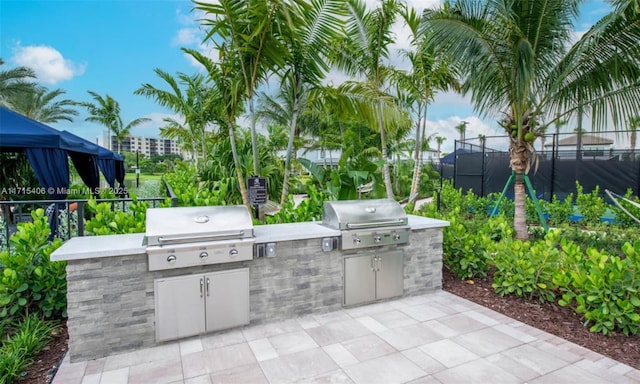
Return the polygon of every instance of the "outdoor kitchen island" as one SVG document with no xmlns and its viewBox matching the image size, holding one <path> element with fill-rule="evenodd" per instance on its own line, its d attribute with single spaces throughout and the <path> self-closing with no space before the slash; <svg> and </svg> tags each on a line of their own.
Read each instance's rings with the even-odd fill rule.
<svg viewBox="0 0 640 384">
<path fill-rule="evenodd" d="M 151 270 L 146 234 L 116 235 L 72 238 L 51 255 L 53 261 L 67 260 L 67 282 L 69 349 L 72 362 L 93 359 L 156 345 L 165 341 L 250 324 L 257 324 L 337 310 L 343 307 L 398 297 L 422 294 L 440 289 L 442 282 L 442 231 L 448 222 L 410 215 L 406 219 L 407 242 L 400 244 L 365 245 L 362 249 L 343 249 L 344 232 L 317 222 L 263 225 L 253 227 L 253 254 L 250 260 L 217 262 L 210 264 Z M 202 317 L 193 331 L 193 324 L 189 324 L 187 334 L 171 332 L 196 318 Z M 351 286 L 356 290 L 346 299 L 345 286 Z M 161 334 L 159 321 L 170 333 Z M 379 242 L 378 235 L 374 231 L 373 240 Z M 372 277 L 361 278 L 369 272 Z M 169 295 L 164 300 L 159 295 Z M 161 289 L 166 282 L 168 289 Z"/>
</svg>

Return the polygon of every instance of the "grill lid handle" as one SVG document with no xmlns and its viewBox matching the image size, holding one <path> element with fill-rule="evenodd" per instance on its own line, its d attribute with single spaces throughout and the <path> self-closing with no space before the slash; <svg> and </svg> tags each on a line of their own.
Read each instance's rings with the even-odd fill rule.
<svg viewBox="0 0 640 384">
<path fill-rule="evenodd" d="M 364 228 L 381 226 L 396 225 L 401 225 L 405 224 L 404 220 L 402 219 L 396 219 L 398 220 L 383 221 L 360 223 L 351 224 L 353 223 L 347 223 L 346 226 L 348 228 Z"/>
<path fill-rule="evenodd" d="M 206 241 L 208 240 L 213 241 L 221 240 L 238 238 L 243 237 L 245 232 L 241 230 L 242 231 L 228 232 L 222 232 L 214 234 L 181 236 L 162 236 L 158 237 L 158 242 L 160 245 L 167 244 L 174 244 L 195 242 Z"/>
</svg>

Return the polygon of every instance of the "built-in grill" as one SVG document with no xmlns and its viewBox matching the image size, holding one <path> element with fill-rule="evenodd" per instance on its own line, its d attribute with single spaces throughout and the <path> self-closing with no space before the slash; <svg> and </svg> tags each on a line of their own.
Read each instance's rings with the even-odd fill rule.
<svg viewBox="0 0 640 384">
<path fill-rule="evenodd" d="M 405 244 L 409 242 L 409 234 L 408 217 L 399 203 L 391 199 L 376 199 L 372 200 L 334 201 L 324 203 L 323 212 L 323 224 L 332 228 L 338 229 L 342 232 L 340 244 L 341 249 L 353 249 L 396 244 Z"/>
<path fill-rule="evenodd" d="M 247 208 L 242 205 L 237 206 L 179 207 L 175 208 L 152 208 L 147 210 L 146 217 L 146 238 L 147 246 L 146 251 L 149 262 L 149 270 L 160 270 L 249 260 L 253 259 L 253 249 L 254 239 L 252 218 Z"/>
</svg>

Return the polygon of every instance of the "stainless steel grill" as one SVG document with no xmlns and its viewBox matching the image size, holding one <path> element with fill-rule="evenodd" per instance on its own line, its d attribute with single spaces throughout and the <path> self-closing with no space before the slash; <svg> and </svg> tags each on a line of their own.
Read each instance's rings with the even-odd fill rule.
<svg viewBox="0 0 640 384">
<path fill-rule="evenodd" d="M 323 224 L 342 231 L 340 249 L 353 249 L 396 244 L 406 244 L 409 240 L 409 229 L 407 216 L 400 204 L 391 199 L 378 199 L 374 200 L 334 201 L 324 203 L 323 212 Z"/>
<path fill-rule="evenodd" d="M 171 208 L 153 208 L 147 210 L 146 223 L 146 238 L 147 246 L 146 251 L 149 262 L 149 270 L 159 270 L 249 260 L 253 259 L 253 225 L 251 215 L 245 206 L 232 206 L 187 207 Z"/>
</svg>

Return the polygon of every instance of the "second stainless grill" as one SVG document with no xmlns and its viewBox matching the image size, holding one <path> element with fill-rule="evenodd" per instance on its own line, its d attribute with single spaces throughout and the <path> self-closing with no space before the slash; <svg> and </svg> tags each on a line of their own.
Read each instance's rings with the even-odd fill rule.
<svg viewBox="0 0 640 384">
<path fill-rule="evenodd" d="M 368 247 L 408 243 L 409 237 L 408 217 L 399 203 L 391 199 L 376 199 L 373 200 L 333 201 L 324 203 L 323 212 L 323 224 L 342 231 L 341 242 L 341 249 L 355 249 Z"/>
<path fill-rule="evenodd" d="M 146 250 L 149 260 L 149 270 L 171 269 L 175 268 L 249 260 L 253 259 L 253 249 L 254 239 L 252 217 L 245 206 L 238 206 L 181 207 L 177 208 L 153 208 L 147 210 L 146 223 L 146 236 L 147 246 Z"/>
</svg>

